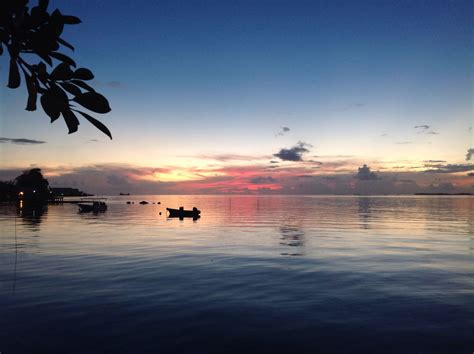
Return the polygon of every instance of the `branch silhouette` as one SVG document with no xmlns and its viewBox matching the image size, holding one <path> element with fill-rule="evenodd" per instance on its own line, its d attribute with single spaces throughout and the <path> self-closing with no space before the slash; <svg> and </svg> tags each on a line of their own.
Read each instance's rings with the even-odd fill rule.
<svg viewBox="0 0 474 354">
<path fill-rule="evenodd" d="M 97 128 L 112 139 L 111 133 L 105 125 L 85 112 L 78 110 L 77 105 L 95 113 L 104 114 L 111 111 L 108 100 L 104 96 L 97 92 L 86 82 L 94 78 L 92 71 L 86 68 L 76 68 L 76 64 L 73 59 L 59 51 L 63 46 L 74 52 L 74 47 L 61 37 L 65 25 L 73 25 L 81 23 L 80 19 L 74 16 L 64 15 L 57 9 L 51 13 L 47 11 L 49 0 L 39 0 L 38 5 L 29 9 L 27 0 L 0 0 L 0 56 L 2 56 L 5 48 L 10 60 L 9 75 L 7 87 L 15 89 L 21 86 L 21 75 L 22 73 L 28 94 L 26 111 L 35 111 L 37 107 L 38 96 L 40 96 L 40 103 L 44 111 L 50 118 L 52 123 L 62 116 L 68 128 L 69 134 L 76 132 L 80 123 L 76 113 L 82 116 Z M 34 58 L 34 54 L 40 59 L 38 63 L 33 64 L 24 58 Z"/>
</svg>

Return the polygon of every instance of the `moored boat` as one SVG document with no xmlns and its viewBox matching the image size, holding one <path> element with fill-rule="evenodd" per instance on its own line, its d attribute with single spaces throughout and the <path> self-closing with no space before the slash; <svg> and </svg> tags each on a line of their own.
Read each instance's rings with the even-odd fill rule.
<svg viewBox="0 0 474 354">
<path fill-rule="evenodd" d="M 201 211 L 199 210 L 195 207 L 194 206 L 192 210 L 186 210 L 182 207 L 178 208 L 180 209 L 166 208 L 169 213 L 169 217 L 179 217 L 177 218 L 191 217 L 195 219 L 199 218 L 200 216 Z"/>
<path fill-rule="evenodd" d="M 81 212 L 92 212 L 96 213 L 100 212 L 104 212 L 107 210 L 107 206 L 105 202 L 94 201 L 92 204 L 84 204 L 80 203 L 78 204 L 80 213 Z"/>
</svg>

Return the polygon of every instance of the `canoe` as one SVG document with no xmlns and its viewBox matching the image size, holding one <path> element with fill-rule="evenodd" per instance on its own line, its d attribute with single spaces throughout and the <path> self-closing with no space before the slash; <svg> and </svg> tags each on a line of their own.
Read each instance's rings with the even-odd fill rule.
<svg viewBox="0 0 474 354">
<path fill-rule="evenodd" d="M 180 209 L 166 208 L 169 213 L 169 217 L 175 217 L 182 218 L 186 217 L 199 218 L 200 216 L 201 211 L 194 207 L 192 210 L 186 210 L 185 211 L 183 207 L 178 208 Z"/>
</svg>

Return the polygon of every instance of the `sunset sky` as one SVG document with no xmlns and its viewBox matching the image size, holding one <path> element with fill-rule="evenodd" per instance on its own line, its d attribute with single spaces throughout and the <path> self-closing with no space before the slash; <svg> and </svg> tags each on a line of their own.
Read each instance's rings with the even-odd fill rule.
<svg viewBox="0 0 474 354">
<path fill-rule="evenodd" d="M 77 133 L 69 135 L 62 118 L 51 124 L 41 108 L 35 112 L 25 112 L 26 90 L 23 84 L 17 91 L 6 88 L 8 69 L 7 56 L 0 57 L 0 151 L 0 179 L 9 179 L 31 166 L 41 167 L 52 186 L 75 187 L 91 193 L 302 193 L 306 194 L 409 193 L 424 191 L 474 191 L 473 109 L 473 6 L 471 1 L 250 1 L 96 1 L 77 0 L 73 1 L 50 1 L 50 8 L 82 18 L 83 24 L 66 27 L 64 38 L 75 45 L 73 56 L 78 64 L 92 69 L 95 75 L 94 86 L 109 99 L 113 112 L 97 116 L 113 133 L 113 141 L 83 120 Z"/>
</svg>

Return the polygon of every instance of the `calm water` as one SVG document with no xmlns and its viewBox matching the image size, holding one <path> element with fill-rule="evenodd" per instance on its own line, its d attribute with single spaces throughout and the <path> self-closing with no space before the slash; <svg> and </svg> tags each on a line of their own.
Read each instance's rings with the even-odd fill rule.
<svg viewBox="0 0 474 354">
<path fill-rule="evenodd" d="M 298 197 L 135 196 L 108 198 L 108 212 L 98 215 L 77 213 L 77 205 L 53 205 L 44 210 L 23 210 L 19 214 L 14 206 L 0 206 L 0 353 L 126 353 L 191 352 L 318 353 L 473 353 L 474 346 L 474 197 Z M 182 206 L 189 208 L 196 206 L 202 210 L 202 218 L 196 221 L 167 219 L 164 208 Z M 162 204 L 126 205 L 125 200 L 143 200 Z"/>
</svg>

